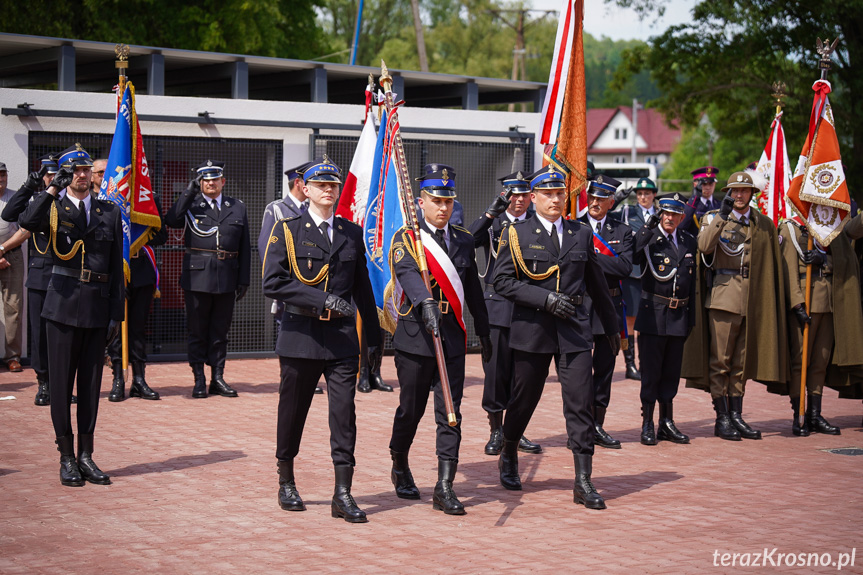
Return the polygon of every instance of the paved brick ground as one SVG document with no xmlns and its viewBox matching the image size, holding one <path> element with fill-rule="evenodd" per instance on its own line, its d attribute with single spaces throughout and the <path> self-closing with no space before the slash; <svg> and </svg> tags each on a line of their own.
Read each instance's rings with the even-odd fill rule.
<svg viewBox="0 0 863 575">
<path fill-rule="evenodd" d="M 860 402 L 840 400 L 831 392 L 825 400 L 825 414 L 844 429 L 841 436 L 792 437 L 787 400 L 767 395 L 759 384 L 750 384 L 744 415 L 766 435 L 763 441 L 726 442 L 712 436 L 712 411 L 706 393 L 682 389 L 675 406 L 679 428 L 693 437 L 692 445 L 640 446 L 638 385 L 617 372 L 606 428 L 624 443 L 622 451 L 599 450 L 594 460 L 594 481 L 608 502 L 607 511 L 590 511 L 572 503 L 573 460 L 566 447 L 557 380 L 551 377 L 527 436 L 545 447 L 543 455 L 521 455 L 523 492 L 508 492 L 498 485 L 496 459 L 482 454 L 488 428 L 481 407 L 481 368 L 478 356 L 469 356 L 463 413 L 464 433 L 456 491 L 468 509 L 464 517 L 449 517 L 431 509 L 431 493 L 436 477 L 432 421 L 427 413 L 410 457 L 423 500 L 411 503 L 395 498 L 389 478 L 388 439 L 398 394 L 357 394 L 359 432 L 354 493 L 371 522 L 355 526 L 329 517 L 333 481 L 326 424 L 326 396 L 315 396 L 296 468 L 300 491 L 310 509 L 304 513 L 281 512 L 276 501 L 277 479 L 274 457 L 278 367 L 276 360 L 230 361 L 225 376 L 241 392 L 238 399 L 191 400 L 190 369 L 184 364 L 153 364 L 148 371 L 149 384 L 164 395 L 159 403 L 133 399 L 114 405 L 105 399 L 111 383 L 106 370 L 96 441 L 95 461 L 114 478 L 112 486 L 61 487 L 48 409 L 34 406 L 33 372 L 0 373 L 0 397 L 16 397 L 0 403 L 0 573 L 97 572 L 117 573 L 328 572 L 510 572 L 685 573 L 734 571 L 731 567 L 714 566 L 714 552 L 753 553 L 776 547 L 780 553 L 856 551 L 855 564 L 844 571 L 863 573 L 863 492 L 863 457 L 833 455 L 823 449 L 863 445 Z M 770 567 L 750 571 L 810 573 L 819 569 Z M 395 382 L 392 357 L 385 358 L 384 379 Z"/>
</svg>

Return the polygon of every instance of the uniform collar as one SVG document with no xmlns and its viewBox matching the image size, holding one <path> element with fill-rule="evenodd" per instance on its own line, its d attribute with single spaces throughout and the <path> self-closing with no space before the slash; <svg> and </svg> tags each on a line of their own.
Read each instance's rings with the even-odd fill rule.
<svg viewBox="0 0 863 575">
<path fill-rule="evenodd" d="M 590 226 L 594 232 L 597 228 L 597 224 L 599 224 L 601 230 L 604 225 L 607 218 L 607 214 L 602 220 L 596 220 L 589 214 L 587 214 L 587 219 Z"/>
<path fill-rule="evenodd" d="M 536 217 L 539 222 L 548 234 L 552 233 L 551 232 L 552 226 L 554 226 L 559 235 L 563 233 L 563 218 L 559 217 L 555 222 L 551 222 L 537 213 Z"/>
<path fill-rule="evenodd" d="M 320 228 L 320 224 L 325 221 L 328 223 L 330 229 L 334 228 L 333 227 L 334 219 L 334 213 L 330 215 L 330 217 L 325 220 L 321 218 L 312 210 L 307 210 L 307 213 L 310 215 L 314 222 L 316 227 Z"/>
</svg>

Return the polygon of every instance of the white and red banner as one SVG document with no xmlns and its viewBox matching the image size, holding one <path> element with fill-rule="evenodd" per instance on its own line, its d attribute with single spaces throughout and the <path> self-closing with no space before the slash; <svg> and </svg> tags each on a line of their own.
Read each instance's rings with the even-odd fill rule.
<svg viewBox="0 0 863 575">
<path fill-rule="evenodd" d="M 784 132 L 781 122 L 782 114 L 781 110 L 775 117 L 771 125 L 771 132 L 755 171 L 762 176 L 766 182 L 766 186 L 762 191 L 758 199 L 759 210 L 771 219 L 776 227 L 779 222 L 789 217 L 790 213 L 786 201 L 786 194 L 790 184 L 791 172 Z"/>
<path fill-rule="evenodd" d="M 847 221 L 847 216 L 850 210 L 850 197 L 844 172 L 834 120 L 828 96 L 831 90 L 830 83 L 825 80 L 817 80 L 813 86 L 815 94 L 807 139 L 800 156 L 788 193 L 788 199 L 815 239 L 822 245 L 827 246 L 841 231 Z"/>
<path fill-rule="evenodd" d="M 337 208 L 335 213 L 363 227 L 372 176 L 377 136 L 374 125 L 373 114 L 367 114 L 364 126 L 359 139 L 355 153 L 345 180 Z"/>
<path fill-rule="evenodd" d="M 540 144 L 556 144 L 566 90 L 574 37 L 577 29 L 581 24 L 575 13 L 574 4 L 571 0 L 565 0 L 566 7 L 561 11 L 556 37 L 546 96 L 542 110 L 541 121 Z"/>
</svg>

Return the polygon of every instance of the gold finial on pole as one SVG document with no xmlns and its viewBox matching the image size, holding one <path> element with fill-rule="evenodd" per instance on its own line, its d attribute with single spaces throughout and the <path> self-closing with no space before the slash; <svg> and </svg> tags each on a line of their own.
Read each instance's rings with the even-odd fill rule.
<svg viewBox="0 0 863 575">
<path fill-rule="evenodd" d="M 816 50 L 820 57 L 819 63 L 819 67 L 821 70 L 821 80 L 825 79 L 827 72 L 832 68 L 832 55 L 838 43 L 838 38 L 834 39 L 833 44 L 830 43 L 829 39 L 822 40 L 818 36 L 816 44 Z"/>
<path fill-rule="evenodd" d="M 131 51 L 129 46 L 125 44 L 117 44 L 114 51 L 117 58 L 115 65 L 119 72 L 119 82 L 120 94 L 122 94 L 125 89 L 125 80 L 126 76 L 125 72 L 128 67 L 128 58 Z"/>
<path fill-rule="evenodd" d="M 772 83 L 772 88 L 773 92 L 772 96 L 776 101 L 776 114 L 778 115 L 781 111 L 784 106 L 783 100 L 786 96 L 787 87 L 785 83 L 780 81 Z"/>
<path fill-rule="evenodd" d="M 383 60 L 381 60 L 381 75 L 379 79 L 379 82 L 385 92 L 391 90 L 392 82 L 392 77 L 389 75 L 387 66 Z"/>
</svg>

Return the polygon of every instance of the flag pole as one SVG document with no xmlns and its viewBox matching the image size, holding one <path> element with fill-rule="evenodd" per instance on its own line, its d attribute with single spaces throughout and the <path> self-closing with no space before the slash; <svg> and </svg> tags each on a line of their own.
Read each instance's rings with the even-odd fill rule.
<svg viewBox="0 0 863 575">
<path fill-rule="evenodd" d="M 407 219 L 406 223 L 413 232 L 416 245 L 417 263 L 426 289 L 432 293 L 428 266 L 422 241 L 420 228 L 417 216 L 404 149 L 399 129 L 396 129 L 393 137 L 395 158 L 397 167 L 397 173 Z M 453 427 L 458 425 L 446 368 L 446 363 L 440 333 L 435 331 L 432 335 L 447 418 L 449 426 Z M 392 85 L 392 78 L 388 73 L 386 65 L 382 59 L 380 83 L 385 93 L 385 103 L 389 121 L 398 114 L 393 98 Z"/>
<path fill-rule="evenodd" d="M 128 57 L 130 53 L 130 49 L 128 45 L 118 43 L 115 47 L 115 53 L 117 57 L 115 64 L 119 74 L 118 85 L 118 103 L 122 98 L 125 90 L 126 78 L 126 70 L 128 67 Z M 129 357 L 128 350 L 128 300 L 125 296 L 125 292 L 128 288 L 124 274 L 124 319 L 121 325 L 121 346 L 122 368 L 124 381 L 128 380 Z"/>
<path fill-rule="evenodd" d="M 803 329 L 803 344 L 801 370 L 801 376 L 800 399 L 798 407 L 798 416 L 805 422 L 804 398 L 806 389 L 809 358 L 808 345 L 810 323 L 805 323 Z M 825 81 L 832 64 L 831 56 L 839 39 L 835 39 L 831 47 L 828 39 L 823 45 L 819 37 L 817 44 L 817 51 L 820 56 L 819 66 L 821 71 L 820 79 Z M 812 263 L 806 265 L 805 294 L 804 308 L 808 316 L 810 314 L 812 282 Z M 822 117 L 819 114 L 818 123 L 814 131 L 810 151 L 811 155 L 816 140 Z M 814 247 L 814 239 L 811 231 L 808 235 L 807 251 L 811 251 Z"/>
</svg>

